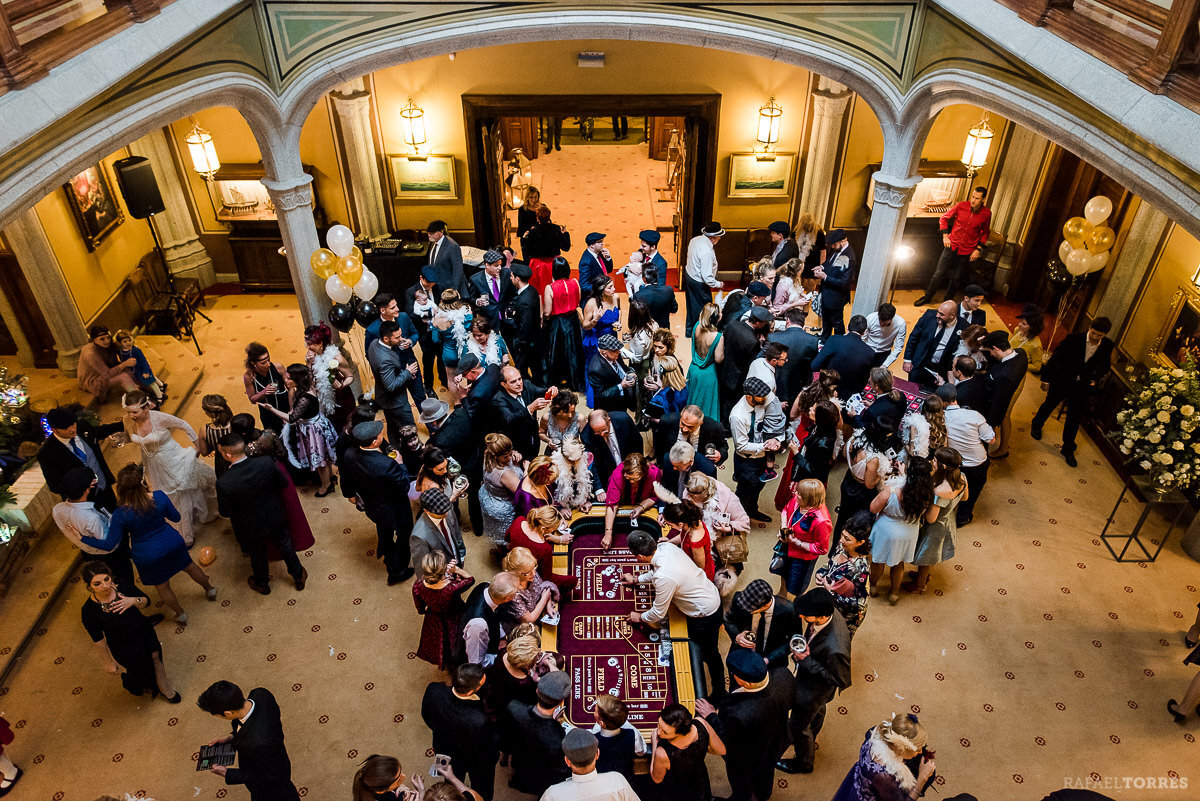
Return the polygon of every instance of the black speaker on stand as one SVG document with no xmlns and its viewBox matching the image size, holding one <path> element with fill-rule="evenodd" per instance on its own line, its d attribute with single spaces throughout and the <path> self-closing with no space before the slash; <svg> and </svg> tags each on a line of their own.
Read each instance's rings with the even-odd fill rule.
<svg viewBox="0 0 1200 801">
<path fill-rule="evenodd" d="M 113 164 L 119 187 L 131 217 L 146 220 L 151 231 L 156 250 L 162 262 L 167 284 L 165 293 L 168 297 L 170 306 L 181 333 L 191 338 L 199 354 L 203 353 L 195 336 L 193 324 L 196 313 L 211 323 L 211 318 L 192 307 L 176 289 L 173 276 L 166 263 L 165 254 L 153 223 L 153 215 L 166 211 L 154 173 L 152 164 L 147 158 L 135 156 L 119 160 Z"/>
</svg>

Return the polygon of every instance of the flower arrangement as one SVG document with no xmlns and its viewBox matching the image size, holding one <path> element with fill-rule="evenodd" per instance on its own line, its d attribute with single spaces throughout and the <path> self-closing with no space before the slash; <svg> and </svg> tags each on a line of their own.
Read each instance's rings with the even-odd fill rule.
<svg viewBox="0 0 1200 801">
<path fill-rule="evenodd" d="M 1152 368 L 1141 377 L 1135 378 L 1124 409 L 1118 412 L 1116 419 L 1120 428 L 1112 434 L 1122 454 L 1129 457 L 1131 464 L 1146 471 L 1155 490 L 1163 492 L 1173 489 L 1186 489 L 1200 482 L 1200 437 L 1195 433 L 1200 424 L 1200 372 L 1195 361 L 1189 358 L 1181 366 L 1172 368 L 1162 367 Z"/>
</svg>

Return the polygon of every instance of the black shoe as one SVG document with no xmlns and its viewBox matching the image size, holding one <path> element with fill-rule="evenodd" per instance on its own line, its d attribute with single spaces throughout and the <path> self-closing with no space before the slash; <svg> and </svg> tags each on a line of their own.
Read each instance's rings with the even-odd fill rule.
<svg viewBox="0 0 1200 801">
<path fill-rule="evenodd" d="M 247 584 L 252 590 L 264 596 L 270 594 L 270 589 L 269 585 L 261 585 L 257 584 L 252 576 L 247 578 Z"/>
<path fill-rule="evenodd" d="M 931 299 L 928 295 L 923 295 L 914 301 L 914 306 L 920 307 L 929 303 Z"/>
<path fill-rule="evenodd" d="M 1184 639 L 1185 645 L 1189 648 L 1195 648 L 1200 642 L 1200 637 L 1196 640 L 1189 640 L 1185 631 Z"/>
<path fill-rule="evenodd" d="M 1063 456 L 1065 461 L 1067 465 L 1073 468 L 1077 467 L 1078 465 L 1077 461 L 1073 453 L 1067 452 L 1063 452 Z"/>
<path fill-rule="evenodd" d="M 758 510 L 754 510 L 747 515 L 751 518 L 750 519 L 761 522 L 770 522 L 772 518 Z"/>
<path fill-rule="evenodd" d="M 963 527 L 970 524 L 973 519 L 973 515 L 960 519 L 956 519 L 956 527 Z"/>
<path fill-rule="evenodd" d="M 813 772 L 813 765 L 810 763 L 801 763 L 798 759 L 793 758 L 789 759 L 781 759 L 777 761 L 776 768 L 783 772 L 790 774 L 809 774 Z"/>
<path fill-rule="evenodd" d="M 182 699 L 181 694 L 177 691 L 173 696 L 169 698 L 165 698 L 166 701 L 171 704 L 177 704 L 181 703 Z"/>
<path fill-rule="evenodd" d="M 147 617 L 152 626 L 156 626 L 164 620 L 164 615 L 160 613 L 156 613 Z"/>
<path fill-rule="evenodd" d="M 1178 709 L 1178 702 L 1174 699 L 1170 699 L 1167 703 L 1167 708 L 1169 712 L 1173 717 L 1176 723 L 1183 723 L 1186 719 L 1186 713 L 1181 713 Z"/>
<path fill-rule="evenodd" d="M 411 567 L 407 567 L 394 576 L 389 576 L 387 580 L 388 586 L 394 586 L 407 580 L 415 574 L 415 570 Z"/>
<path fill-rule="evenodd" d="M 307 579 L 309 575 L 307 569 L 302 567 L 302 572 L 300 576 L 294 578 L 295 587 L 297 591 L 301 591 L 305 589 Z"/>
<path fill-rule="evenodd" d="M 1032 438 L 1039 441 L 1041 440 L 1043 435 L 1041 426 L 1035 425 L 1031 427 L 1030 433 Z"/>
</svg>

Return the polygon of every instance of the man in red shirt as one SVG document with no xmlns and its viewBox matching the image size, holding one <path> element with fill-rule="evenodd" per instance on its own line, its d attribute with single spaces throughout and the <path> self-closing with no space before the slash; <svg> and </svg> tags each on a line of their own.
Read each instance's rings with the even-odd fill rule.
<svg viewBox="0 0 1200 801">
<path fill-rule="evenodd" d="M 986 187 L 975 187 L 968 201 L 960 201 L 939 218 L 944 247 L 927 288 L 921 297 L 914 302 L 917 307 L 930 303 L 944 279 L 948 281 L 944 300 L 952 300 L 967 279 L 970 265 L 982 256 L 989 236 L 991 211 L 983 205 L 987 194 Z"/>
</svg>

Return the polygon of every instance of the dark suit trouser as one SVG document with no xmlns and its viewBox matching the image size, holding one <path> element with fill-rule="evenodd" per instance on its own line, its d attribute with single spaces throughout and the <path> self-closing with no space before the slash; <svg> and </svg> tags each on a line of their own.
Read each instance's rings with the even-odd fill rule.
<svg viewBox="0 0 1200 801">
<path fill-rule="evenodd" d="M 541 355 L 534 353 L 535 347 L 514 341 L 513 354 L 514 365 L 526 380 L 542 385 Z"/>
<path fill-rule="evenodd" d="M 789 723 L 795 748 L 795 757 L 800 766 L 812 766 L 814 760 L 816 740 L 824 722 L 828 700 L 814 699 L 807 699 L 804 703 L 793 706 L 789 719 Z"/>
<path fill-rule="evenodd" d="M 479 499 L 479 492 L 476 488 L 482 487 L 483 475 L 482 465 L 463 471 L 470 482 L 470 490 L 465 493 L 467 497 L 468 517 L 471 523 L 474 536 L 482 536 L 484 532 L 481 507 Z M 532 458 L 532 454 L 527 457 L 522 453 L 523 458 Z"/>
<path fill-rule="evenodd" d="M 872 359 L 872 367 L 878 367 L 882 366 L 890 354 L 890 350 L 886 351 L 877 351 Z"/>
<path fill-rule="evenodd" d="M 980 496 L 987 481 L 990 460 L 985 460 L 980 466 L 963 466 L 961 470 L 963 476 L 966 480 L 968 487 L 968 496 L 967 500 L 959 504 L 956 516 L 957 525 L 963 525 L 972 517 L 974 507 Z"/>
<path fill-rule="evenodd" d="M 839 336 L 845 333 L 844 309 L 846 304 L 842 303 L 828 306 L 822 303 L 821 315 L 822 329 L 820 336 L 820 341 L 823 345 L 831 336 Z"/>
<path fill-rule="evenodd" d="M 712 288 L 705 284 L 693 280 L 683 271 L 682 280 L 685 296 L 686 315 L 685 326 L 685 337 L 691 338 L 694 327 L 698 321 L 704 306 L 713 301 Z"/>
<path fill-rule="evenodd" d="M 733 462 L 735 485 L 735 494 L 747 512 L 752 514 L 758 511 L 759 498 L 763 485 L 761 477 L 765 470 L 766 458 L 748 458 L 735 453 Z"/>
<path fill-rule="evenodd" d="M 775 782 L 775 759 L 765 759 L 760 766 L 737 763 L 738 755 L 726 755 L 727 776 L 731 787 L 730 801 L 751 801 L 756 797 L 761 801 L 766 801 L 771 797 Z"/>
<path fill-rule="evenodd" d="M 423 387 L 429 395 L 433 395 L 433 376 L 436 365 L 436 374 L 443 385 L 447 383 L 445 368 L 441 355 L 441 348 L 433 344 L 431 332 L 418 337 L 422 355 L 421 367 L 422 375 Z"/>
<path fill-rule="evenodd" d="M 254 540 L 247 542 L 254 582 L 261 586 L 268 586 L 270 577 L 266 545 L 268 540 L 277 548 L 285 564 L 288 574 L 298 579 L 304 572 L 285 526 L 268 528 L 261 536 L 256 536 Z"/>
<path fill-rule="evenodd" d="M 962 255 L 956 253 L 950 248 L 943 248 L 924 295 L 928 298 L 933 298 L 943 281 L 947 281 L 945 300 L 953 299 L 960 288 L 965 282 L 969 273 L 970 254 Z"/>
<path fill-rule="evenodd" d="M 498 757 L 497 753 L 452 754 L 451 766 L 456 776 L 460 777 L 464 781 L 486 801 L 491 801 L 494 794 L 494 786 L 495 770 Z"/>
<path fill-rule="evenodd" d="M 367 516 L 375 523 L 377 531 L 377 542 L 376 557 L 383 559 L 389 579 L 397 578 L 402 571 L 408 567 L 411 559 L 409 537 L 412 527 L 411 513 L 407 499 L 399 499 L 394 508 L 381 510 L 367 510 Z"/>
<path fill-rule="evenodd" d="M 843 477 L 840 487 L 839 501 L 833 537 L 835 541 L 839 537 L 847 522 L 857 512 L 868 510 L 871 501 L 877 493 L 855 479 L 848 469 Z"/>
<path fill-rule="evenodd" d="M 411 406 L 405 403 L 395 410 L 385 409 L 384 414 L 388 442 L 393 444 L 400 443 L 400 438 L 398 432 L 399 428 L 415 424 Z"/>
<path fill-rule="evenodd" d="M 1062 453 L 1073 454 L 1076 449 L 1076 438 L 1081 419 L 1086 410 L 1089 393 L 1085 390 L 1081 391 L 1073 385 L 1063 382 L 1049 384 L 1046 398 L 1033 418 L 1032 425 L 1040 429 L 1057 407 L 1065 400 L 1066 404 L 1064 419 Z"/>
<path fill-rule="evenodd" d="M 914 365 L 914 370 L 909 375 L 909 380 L 925 388 L 933 388 L 937 386 L 934 377 L 933 366 L 928 361 L 920 365 Z"/>
<path fill-rule="evenodd" d="M 723 691 L 725 686 L 724 660 L 719 649 L 719 635 L 723 622 L 723 610 L 719 607 L 713 614 L 703 618 L 687 617 L 688 638 L 699 648 L 701 659 L 708 669 L 711 685 L 705 683 L 703 675 L 698 676 L 704 697 L 709 695 L 708 687 L 710 686 L 716 691 Z"/>
</svg>

